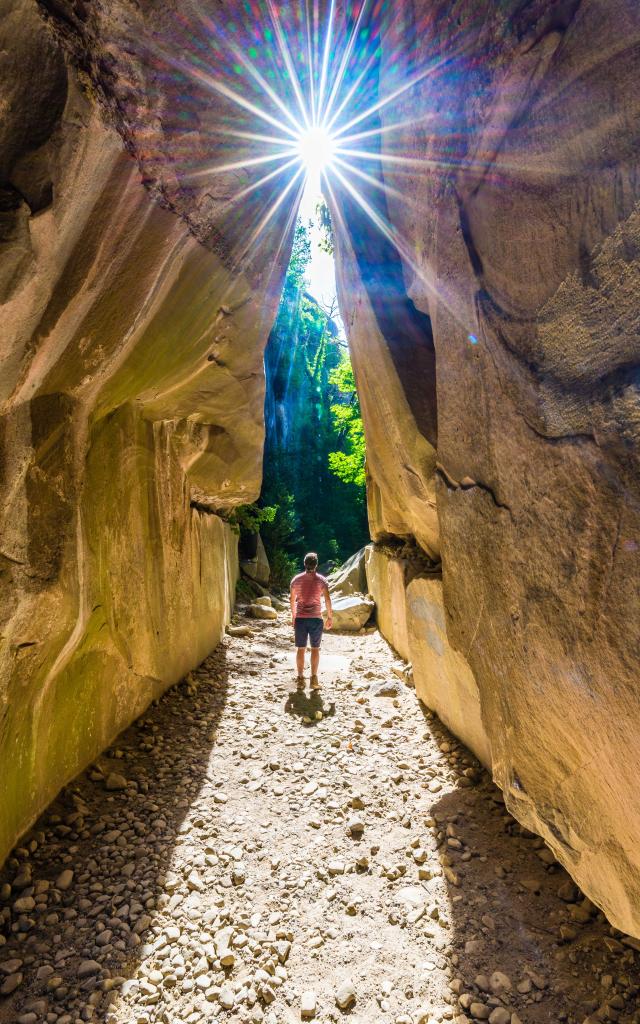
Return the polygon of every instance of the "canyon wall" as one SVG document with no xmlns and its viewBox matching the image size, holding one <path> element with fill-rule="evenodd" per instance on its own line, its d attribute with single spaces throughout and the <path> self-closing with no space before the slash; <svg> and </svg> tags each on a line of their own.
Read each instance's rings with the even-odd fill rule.
<svg viewBox="0 0 640 1024">
<path fill-rule="evenodd" d="M 0 277 L 2 363 L 0 373 L 0 860 L 47 802 L 161 692 L 204 658 L 220 639 L 232 607 L 237 569 L 237 537 L 224 519 L 235 506 L 258 497 L 261 476 L 264 382 L 262 353 L 279 299 L 292 211 L 274 217 L 248 254 L 244 243 L 263 215 L 250 197 L 233 198 L 250 180 L 241 172 L 216 178 L 189 176 L 194 153 L 209 161 L 212 125 L 232 115 L 196 83 L 189 89 L 189 105 L 176 103 L 186 79 L 135 47 L 150 34 L 140 9 L 112 8 L 111 17 L 74 4 L 56 4 L 53 22 L 28 0 L 5 5 L 1 39 L 4 112 L 0 127 Z M 161 38 L 162 18 L 151 11 L 155 40 Z"/>
<path fill-rule="evenodd" d="M 640 172 L 638 65 L 640 10 L 635 0 L 508 0 L 485 6 L 466 0 L 376 6 L 382 18 L 374 94 L 396 98 L 379 109 L 382 134 L 374 221 L 354 194 L 332 194 L 341 305 L 352 349 L 368 440 L 370 522 L 376 547 L 368 565 L 384 632 L 413 665 L 418 693 L 491 769 L 514 816 L 542 836 L 592 899 L 624 930 L 640 936 L 640 807 L 635 778 L 639 754 L 639 400 Z M 4 105 L 0 129 L 0 300 L 2 307 L 0 389 L 0 859 L 51 797 L 159 693 L 197 663 L 217 641 L 228 617 L 237 567 L 235 536 L 225 520 L 235 506 L 258 496 L 263 441 L 263 349 L 279 298 L 297 203 L 284 177 L 255 188 L 260 171 L 241 166 L 250 117 L 230 101 L 214 36 L 217 16 L 234 32 L 248 20 L 245 6 L 233 0 L 209 8 L 187 0 L 175 10 L 146 1 L 96 5 L 77 0 L 5 0 L 0 43 Z M 248 96 L 247 77 L 233 87 Z"/>
<path fill-rule="evenodd" d="M 359 200 L 335 192 L 332 198 L 341 298 L 361 395 L 369 453 L 371 526 L 378 548 L 370 580 L 388 638 L 413 662 L 418 692 L 490 767 L 512 814 L 543 837 L 584 890 L 619 928 L 640 936 L 640 801 L 636 780 L 640 751 L 639 449 L 640 125 L 640 7 L 632 0 L 484 4 L 419 0 L 382 24 L 378 92 L 384 98 L 422 67 L 431 69 L 416 85 L 379 110 L 384 133 L 377 171 L 387 190 L 375 209 L 388 228 L 382 242 Z M 426 575 L 409 571 L 391 545 L 416 541 L 425 557 Z"/>
</svg>

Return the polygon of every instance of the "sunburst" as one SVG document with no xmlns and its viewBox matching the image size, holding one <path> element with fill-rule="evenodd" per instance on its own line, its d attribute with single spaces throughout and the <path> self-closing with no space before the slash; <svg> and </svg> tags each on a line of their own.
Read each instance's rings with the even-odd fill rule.
<svg viewBox="0 0 640 1024">
<path fill-rule="evenodd" d="M 335 0 L 308 0 L 279 8 L 273 0 L 246 0 L 247 24 L 222 26 L 205 15 L 200 15 L 201 29 L 192 32 L 193 53 L 186 46 L 179 57 L 158 43 L 157 50 L 164 61 L 208 91 L 220 95 L 239 116 L 217 124 L 211 135 L 238 141 L 238 157 L 193 166 L 187 177 L 199 184 L 219 176 L 246 172 L 240 186 L 226 194 L 230 208 L 262 190 L 268 201 L 262 214 L 256 217 L 242 251 L 251 252 L 283 204 L 296 211 L 306 188 L 337 202 L 341 193 L 353 199 L 367 218 L 402 252 L 404 248 L 387 218 L 385 202 L 375 199 L 383 190 L 381 167 L 416 174 L 418 161 L 390 152 L 382 141 L 416 123 L 416 118 L 388 116 L 409 92 L 439 70 L 436 62 L 407 74 L 400 72 L 385 95 L 380 95 L 377 72 L 380 0 L 357 0 L 343 8 L 338 26 Z M 386 182 L 383 191 L 402 202 L 403 194 Z M 213 51 L 209 62 L 202 41 L 202 26 Z M 254 42 L 246 44 L 250 32 Z"/>
</svg>

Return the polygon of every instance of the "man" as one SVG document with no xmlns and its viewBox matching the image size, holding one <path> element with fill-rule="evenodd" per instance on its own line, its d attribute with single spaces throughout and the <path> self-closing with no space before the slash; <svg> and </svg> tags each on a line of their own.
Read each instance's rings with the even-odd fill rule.
<svg viewBox="0 0 640 1024">
<path fill-rule="evenodd" d="M 311 677 L 310 686 L 313 691 L 319 689 L 318 672 L 321 641 L 324 627 L 321 600 L 324 596 L 327 614 L 326 629 L 332 629 L 332 608 L 327 579 L 317 572 L 318 558 L 317 553 L 311 552 L 304 557 L 305 571 L 295 576 L 291 583 L 290 594 L 291 615 L 294 626 L 296 648 L 297 690 L 304 690 L 304 660 L 308 638 L 311 646 Z"/>
</svg>

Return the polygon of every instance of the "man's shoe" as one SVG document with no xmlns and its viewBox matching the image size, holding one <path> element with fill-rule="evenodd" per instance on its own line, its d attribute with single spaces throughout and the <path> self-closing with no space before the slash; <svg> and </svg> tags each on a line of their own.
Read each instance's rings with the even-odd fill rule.
<svg viewBox="0 0 640 1024">
<path fill-rule="evenodd" d="M 321 687 L 317 675 L 312 675 L 310 685 L 311 690 L 317 690 Z"/>
<path fill-rule="evenodd" d="M 303 691 L 305 687 L 305 681 L 303 676 L 299 675 L 296 679 L 296 687 L 298 691 Z"/>
</svg>

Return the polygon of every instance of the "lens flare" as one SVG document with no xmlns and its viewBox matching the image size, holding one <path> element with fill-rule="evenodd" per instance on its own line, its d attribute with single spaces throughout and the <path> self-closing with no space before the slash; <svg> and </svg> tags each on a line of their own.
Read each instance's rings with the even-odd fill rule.
<svg viewBox="0 0 640 1024">
<path fill-rule="evenodd" d="M 296 145 L 297 152 L 309 178 L 319 178 L 322 173 L 330 170 L 335 152 L 335 143 L 331 134 L 323 124 L 316 124 L 299 135 Z"/>
<path fill-rule="evenodd" d="M 274 0 L 245 0 L 236 7 L 247 15 L 210 18 L 195 2 L 193 15 L 176 15 L 171 22 L 177 35 L 167 43 L 160 35 L 144 41 L 153 74 L 148 77 L 166 87 L 168 79 L 176 102 L 163 119 L 161 145 L 169 122 L 176 134 L 177 165 L 191 188 L 202 196 L 203 209 L 219 205 L 223 219 L 233 221 L 234 236 L 240 240 L 233 250 L 234 268 L 249 263 L 264 242 L 286 250 L 298 211 L 308 219 L 317 218 L 322 199 L 328 202 L 331 217 L 341 223 L 341 207 L 347 204 L 394 249 L 400 260 L 431 294 L 437 287 L 424 259 L 416 260 L 407 233 L 412 227 L 407 217 L 392 217 L 388 206 L 415 203 L 417 178 L 452 171 L 475 180 L 487 172 L 491 151 L 468 152 L 466 130 L 453 108 L 442 126 L 443 97 L 454 95 L 461 77 L 474 74 L 474 28 L 446 21 L 447 47 L 438 46 L 437 20 L 427 14 L 412 34 L 414 42 L 407 49 L 405 24 L 383 0 L 302 0 L 291 5 Z M 458 304 L 449 287 L 438 281 L 439 298 L 456 317 Z M 215 94 L 215 113 L 209 117 L 199 106 L 207 92 Z M 380 75 L 383 34 L 389 51 Z M 192 141 L 209 138 L 212 145 L 195 148 Z M 426 43 L 436 33 L 433 46 Z"/>
</svg>

